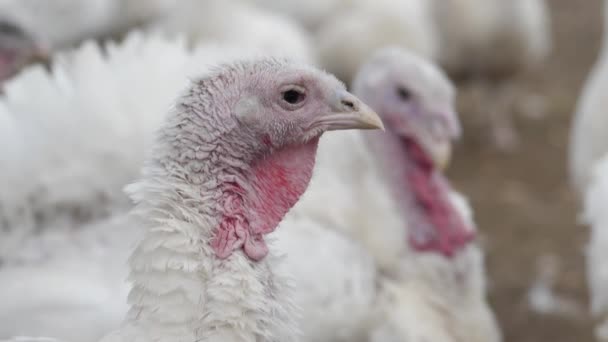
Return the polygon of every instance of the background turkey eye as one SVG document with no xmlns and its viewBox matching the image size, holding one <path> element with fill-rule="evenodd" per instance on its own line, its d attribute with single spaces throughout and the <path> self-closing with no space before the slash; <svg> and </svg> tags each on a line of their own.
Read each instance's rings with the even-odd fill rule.
<svg viewBox="0 0 608 342">
<path fill-rule="evenodd" d="M 0 22 L 0 33 L 7 34 L 21 35 L 22 34 L 21 30 L 14 25 L 6 22 Z"/>
<path fill-rule="evenodd" d="M 295 90 L 291 89 L 293 90 L 288 90 L 283 93 L 283 100 L 288 103 L 291 104 L 296 104 L 300 102 L 304 99 L 305 95 L 299 91 Z"/>
<path fill-rule="evenodd" d="M 397 89 L 397 93 L 400 98 L 405 101 L 409 100 L 411 98 L 411 94 L 409 90 L 406 88 L 402 87 L 398 87 Z"/>
</svg>

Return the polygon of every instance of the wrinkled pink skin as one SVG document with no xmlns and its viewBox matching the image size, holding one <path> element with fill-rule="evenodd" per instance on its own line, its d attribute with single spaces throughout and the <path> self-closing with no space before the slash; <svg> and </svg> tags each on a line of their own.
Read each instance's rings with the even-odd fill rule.
<svg viewBox="0 0 608 342">
<path fill-rule="evenodd" d="M 255 261 L 260 260 L 267 255 L 268 249 L 264 240 L 264 235 L 273 232 L 286 213 L 293 207 L 308 186 L 312 175 L 318 142 L 318 138 L 305 145 L 283 148 L 264 159 L 256 162 L 252 167 L 250 183 L 253 191 L 245 192 L 239 185 L 232 182 L 225 182 L 224 214 L 211 246 L 219 258 L 227 258 L 235 249 L 242 248 L 246 255 Z"/>
<path fill-rule="evenodd" d="M 429 222 L 430 226 L 435 227 L 435 231 L 431 238 L 419 240 L 410 235 L 410 243 L 417 251 L 436 251 L 447 257 L 453 256 L 475 238 L 474 230 L 466 226 L 459 213 L 450 201 L 448 195 L 451 190 L 441 175 L 434 167 L 432 162 L 420 147 L 412 139 L 402 139 L 404 152 L 408 154 L 412 167 L 408 167 L 406 172 L 407 182 L 413 195 L 414 205 Z"/>
</svg>

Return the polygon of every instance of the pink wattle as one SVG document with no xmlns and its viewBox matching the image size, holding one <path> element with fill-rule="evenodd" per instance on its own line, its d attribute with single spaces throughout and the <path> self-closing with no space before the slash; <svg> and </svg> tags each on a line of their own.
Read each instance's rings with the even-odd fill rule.
<svg viewBox="0 0 608 342">
<path fill-rule="evenodd" d="M 250 259 L 257 261 L 262 259 L 268 254 L 268 248 L 264 240 L 264 235 L 273 232 L 287 212 L 295 204 L 306 189 L 311 179 L 318 143 L 318 138 L 306 144 L 286 147 L 275 151 L 269 155 L 259 159 L 251 167 L 251 171 L 247 180 L 249 184 L 241 186 L 233 182 L 224 183 L 223 200 L 223 216 L 211 244 L 218 258 L 224 259 L 231 255 L 233 251 L 241 248 Z M 265 137 L 263 142 L 266 146 L 268 142 Z"/>
<path fill-rule="evenodd" d="M 410 244 L 418 251 L 437 251 L 448 257 L 454 256 L 456 252 L 465 247 L 475 236 L 474 230 L 467 227 L 457 210 L 452 204 L 448 196 L 449 188 L 441 183 L 440 175 L 435 169 L 432 161 L 416 142 L 410 139 L 402 139 L 406 152 L 413 164 L 406 173 L 407 180 L 410 187 L 415 205 L 419 208 L 435 230 L 429 238 L 419 241 L 410 237 Z"/>
</svg>

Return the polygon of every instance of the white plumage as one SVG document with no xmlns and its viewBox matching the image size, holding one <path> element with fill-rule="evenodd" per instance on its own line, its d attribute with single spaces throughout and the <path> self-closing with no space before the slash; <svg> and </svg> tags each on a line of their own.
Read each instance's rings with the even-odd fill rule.
<svg viewBox="0 0 608 342">
<path fill-rule="evenodd" d="M 363 62 L 371 56 L 374 51 L 387 45 L 396 45 L 412 50 L 425 57 L 432 59 L 436 57 L 438 46 L 438 40 L 433 20 L 431 2 L 424 0 L 390 0 L 374 1 L 356 0 L 344 5 L 325 22 L 316 33 L 316 41 L 321 65 L 347 83 L 351 82 L 356 72 Z"/>
<path fill-rule="evenodd" d="M 308 33 L 302 28 L 290 19 L 279 14 L 256 7 L 244 1 L 236 0 L 227 1 L 219 0 L 180 0 L 174 7 L 152 25 L 156 29 L 173 34 L 185 34 L 193 44 L 213 42 L 229 43 L 245 47 L 253 47 L 271 55 L 286 56 L 293 59 L 309 63 L 314 62 L 315 58 Z"/>
<path fill-rule="evenodd" d="M 460 0 L 448 1 L 436 0 L 434 4 L 437 17 L 436 21 L 441 38 L 440 53 L 440 62 L 451 73 L 467 73 L 510 74 L 536 65 L 545 59 L 551 47 L 550 25 L 548 8 L 544 0 L 515 0 L 511 1 L 493 0 Z"/>
<path fill-rule="evenodd" d="M 299 23 L 312 32 L 314 32 L 326 22 L 332 19 L 333 15 L 341 10 L 346 5 L 353 1 L 351 0 L 313 0 L 304 2 L 296 0 L 253 0 L 253 2 L 263 7 L 285 14 L 299 22 Z"/>
<path fill-rule="evenodd" d="M 602 322 L 596 331 L 601 341 L 608 340 L 606 314 L 608 311 L 608 269 L 605 262 L 606 245 L 608 247 L 608 217 L 606 208 L 606 204 L 608 199 L 608 159 L 602 157 L 593 167 L 590 182 L 585 195 L 583 218 L 586 224 L 590 225 L 590 239 L 587 251 L 587 277 L 590 289 L 591 310 Z"/>
<path fill-rule="evenodd" d="M 2 220 L 5 229 L 0 240 L 4 266 L 0 271 L 3 306 L 0 328 L 0 336 L 22 334 L 51 336 L 78 342 L 95 341 L 111 328 L 116 327 L 127 308 L 124 298 L 127 292 L 125 261 L 131 246 L 137 239 L 137 229 L 120 218 L 82 226 L 81 221 L 104 216 L 110 212 L 124 212 L 131 206 L 121 189 L 137 176 L 154 131 L 162 120 L 174 97 L 188 82 L 188 76 L 230 55 L 231 48 L 208 46 L 193 52 L 187 49 L 184 40 L 171 40 L 133 32 L 121 44 L 109 44 L 104 51 L 94 43 L 87 43 L 75 51 L 58 55 L 50 75 L 39 67 L 30 68 L 7 85 L 5 97 L 0 100 L 2 154 Z M 234 57 L 248 52 L 234 48 Z M 36 94 L 38 101 L 31 101 L 31 94 Z M 34 228 L 42 229 L 41 233 L 34 235 Z"/>
<path fill-rule="evenodd" d="M 433 2 L 440 39 L 439 61 L 447 69 L 448 73 L 458 78 L 470 79 L 479 82 L 479 112 L 487 113 L 491 131 L 491 136 L 498 147 L 506 150 L 514 148 L 519 142 L 511 117 L 518 104 L 526 115 L 538 117 L 544 113 L 535 112 L 542 109 L 542 99 L 521 92 L 513 86 L 513 79 L 526 72 L 531 72 L 545 60 L 550 52 L 552 43 L 549 10 L 545 0 L 515 0 L 511 1 L 493 0 L 460 0 L 448 1 L 438 0 Z"/>
<path fill-rule="evenodd" d="M 67 233 L 63 231 L 47 230 L 34 238 L 29 239 L 0 269 L 0 299 L 3 303 L 0 319 L 0 337 L 20 335 L 49 336 L 67 341 L 91 342 L 96 341 L 108 331 L 117 327 L 128 307 L 125 301 L 129 288 L 125 280 L 128 274 L 125 260 L 143 232 L 137 225 L 130 224 L 127 217 L 120 217 L 85 226 L 77 231 Z"/>
<path fill-rule="evenodd" d="M 279 265 L 279 269 L 293 278 L 293 295 L 294 301 L 301 311 L 301 316 L 298 322 L 299 328 L 303 333 L 303 341 L 333 341 L 360 341 L 368 334 L 378 294 L 376 286 L 379 274 L 372 256 L 364 247 L 350 237 L 329 228 L 326 222 L 320 222 L 312 218 L 288 215 L 282 224 L 285 228 L 274 233 L 277 249 L 285 254 L 285 262 Z"/>
<path fill-rule="evenodd" d="M 47 43 L 52 50 L 65 48 L 90 38 L 98 38 L 109 35 L 121 33 L 138 24 L 142 24 L 156 17 L 173 5 L 174 0 L 153 0 L 149 1 L 135 0 L 90 0 L 86 1 L 74 0 L 56 0 L 52 1 L 38 0 L 1 0 L 0 5 L 0 13 Z"/>
<path fill-rule="evenodd" d="M 2 136 L 2 199 L 0 213 L 5 231 L 2 238 L 2 254 L 8 254 L 20 245 L 11 236 L 18 240 L 33 228 L 54 225 L 66 228 L 94 218 L 105 216 L 112 211 L 130 208 L 121 188 L 135 178 L 154 129 L 161 121 L 171 102 L 171 96 L 187 83 L 187 74 L 194 68 L 194 55 L 186 50 L 184 41 L 172 41 L 135 34 L 130 35 L 121 45 L 109 43 L 105 52 L 95 43 L 87 43 L 74 52 L 57 56 L 50 75 L 41 67 L 28 68 L 18 77 L 6 84 L 4 97 L 0 99 L 0 112 Z M 32 94 L 36 94 L 36 100 L 32 102 Z"/>
<path fill-rule="evenodd" d="M 582 197 L 591 181 L 593 165 L 601 158 L 608 153 L 608 116 L 605 112 L 608 107 L 608 101 L 605 95 L 608 84 L 608 2 L 604 2 L 604 29 L 602 49 L 581 93 L 573 119 L 570 138 L 569 153 L 569 169 L 571 183 Z"/>
</svg>

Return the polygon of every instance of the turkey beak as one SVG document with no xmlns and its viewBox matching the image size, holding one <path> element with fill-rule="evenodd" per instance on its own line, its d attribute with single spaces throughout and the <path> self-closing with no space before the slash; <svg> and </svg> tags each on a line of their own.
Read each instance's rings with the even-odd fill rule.
<svg viewBox="0 0 608 342">
<path fill-rule="evenodd" d="M 439 143 L 434 146 L 432 151 L 431 156 L 435 165 L 439 170 L 444 171 L 447 169 L 450 163 L 452 154 L 452 145 L 450 141 L 444 141 Z"/>
<path fill-rule="evenodd" d="M 312 125 L 324 127 L 327 131 L 336 130 L 361 129 L 379 129 L 384 130 L 384 126 L 382 120 L 374 111 L 355 96 L 345 91 L 339 91 L 336 95 L 331 104 L 331 113 L 320 116 Z"/>
<path fill-rule="evenodd" d="M 441 111 L 421 116 L 411 124 L 410 132 L 416 139 L 422 148 L 433 162 L 436 168 L 443 171 L 449 166 L 451 159 L 453 142 L 461 137 L 461 127 L 456 112 L 451 111 Z"/>
<path fill-rule="evenodd" d="M 38 44 L 35 48 L 32 55 L 31 62 L 34 63 L 46 64 L 49 60 L 51 55 L 50 50 L 47 46 L 43 44 Z"/>
<path fill-rule="evenodd" d="M 450 164 L 452 153 L 452 143 L 460 138 L 462 133 L 462 129 L 458 118 L 458 114 L 452 110 L 446 110 L 434 115 L 430 124 L 430 128 L 431 152 L 432 158 L 437 168 L 444 171 Z"/>
</svg>

